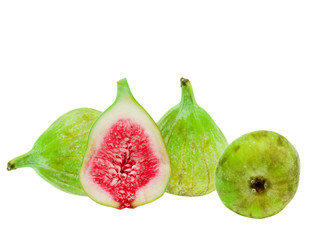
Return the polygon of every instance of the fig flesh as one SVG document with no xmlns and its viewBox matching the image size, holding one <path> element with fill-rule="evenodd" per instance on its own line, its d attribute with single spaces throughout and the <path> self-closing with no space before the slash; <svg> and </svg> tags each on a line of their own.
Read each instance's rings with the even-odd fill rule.
<svg viewBox="0 0 320 240">
<path fill-rule="evenodd" d="M 143 108 L 139 105 L 132 95 L 126 79 L 123 79 L 118 82 L 118 93 L 115 101 L 97 120 L 94 124 L 89 135 L 88 146 L 80 173 L 80 179 L 84 189 L 89 197 L 100 204 L 120 209 L 127 208 L 133 208 L 150 202 L 160 197 L 165 191 L 170 175 L 170 162 L 168 154 L 160 132 L 156 124 Z"/>
<path fill-rule="evenodd" d="M 228 144 L 226 139 L 221 131 L 207 112 L 196 103 L 190 81 L 182 78 L 181 81 L 181 89 L 182 91 L 180 103 L 172 108 L 158 121 L 158 125 L 162 134 L 168 150 L 171 161 L 171 178 L 167 188 L 167 192 L 178 195 L 189 196 L 199 196 L 207 194 L 215 190 L 214 179 L 214 174 L 217 162 L 220 156 Z"/>
<path fill-rule="evenodd" d="M 35 143 L 31 151 L 8 162 L 7 169 L 8 171 L 24 167 L 31 167 L 45 180 L 57 188 L 66 192 L 78 195 L 86 195 L 80 183 L 79 174 L 87 144 L 88 136 L 91 127 L 97 118 L 100 116 L 101 112 L 90 108 L 79 108 L 71 111 L 63 115 L 54 122 L 38 139 Z"/>
<path fill-rule="evenodd" d="M 216 170 L 216 186 L 218 194 L 224 205 L 233 211 L 241 215 L 253 218 L 265 218 L 276 214 L 282 210 L 291 200 L 294 196 L 297 190 L 299 180 L 300 168 L 300 162 L 298 154 L 296 150 L 288 140 L 279 134 L 269 131 L 256 131 L 242 136 L 230 144 L 221 157 Z"/>
</svg>

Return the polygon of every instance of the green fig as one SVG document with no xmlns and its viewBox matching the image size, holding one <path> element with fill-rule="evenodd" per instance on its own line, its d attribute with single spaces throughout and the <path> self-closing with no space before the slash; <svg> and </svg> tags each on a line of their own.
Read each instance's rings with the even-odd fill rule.
<svg viewBox="0 0 320 240">
<path fill-rule="evenodd" d="M 298 154 L 293 145 L 284 137 L 274 132 L 268 131 L 256 131 L 244 135 L 237 139 L 229 145 L 221 157 L 216 170 L 216 186 L 218 194 L 225 206 L 237 213 L 244 216 L 254 218 L 265 218 L 276 214 L 282 210 L 291 200 L 294 196 L 297 190 L 299 180 L 300 168 L 300 162 Z"/>
<path fill-rule="evenodd" d="M 45 180 L 57 188 L 66 192 L 78 195 L 86 195 L 80 183 L 79 174 L 87 144 L 89 131 L 95 120 L 100 116 L 101 112 L 90 108 L 79 108 L 71 111 L 63 115 L 54 122 L 38 139 L 35 143 L 31 151 L 8 162 L 7 170 L 11 170 L 26 167 L 31 167 Z"/>
<path fill-rule="evenodd" d="M 168 150 L 171 161 L 171 178 L 168 185 L 167 192 L 178 195 L 191 196 L 199 196 L 207 194 L 215 190 L 214 177 L 215 169 L 219 158 L 228 144 L 224 135 L 207 112 L 197 104 L 195 99 L 190 81 L 182 78 L 181 83 L 182 94 L 180 103 L 172 108 L 159 120 L 158 124 Z"/>
<path fill-rule="evenodd" d="M 134 208 L 152 201 L 162 196 L 165 191 L 170 175 L 170 162 L 167 150 L 159 130 L 156 124 L 148 114 L 135 99 L 132 94 L 126 79 L 123 79 L 117 82 L 118 88 L 118 93 L 115 102 L 104 112 L 101 115 L 93 125 L 89 135 L 88 146 L 80 172 L 80 181 L 89 197 L 95 201 L 103 205 L 119 209 L 128 208 Z"/>
</svg>

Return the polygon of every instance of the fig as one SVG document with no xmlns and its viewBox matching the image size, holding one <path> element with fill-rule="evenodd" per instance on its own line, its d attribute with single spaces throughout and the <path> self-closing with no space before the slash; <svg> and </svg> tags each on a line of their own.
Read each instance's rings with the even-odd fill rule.
<svg viewBox="0 0 320 240">
<path fill-rule="evenodd" d="M 80 171 L 80 180 L 85 191 L 90 198 L 103 205 L 119 209 L 128 208 L 134 208 L 152 201 L 162 196 L 165 191 L 170 175 L 170 160 L 163 140 L 160 132 L 156 124 L 148 114 L 133 97 L 126 79 L 123 79 L 117 82 L 118 91 L 115 102 L 104 112 L 101 115 L 94 124 L 89 134 L 88 146 L 84 158 L 83 164 Z"/>
<path fill-rule="evenodd" d="M 256 218 L 265 218 L 277 214 L 289 203 L 296 193 L 299 181 L 300 167 L 299 155 L 293 145 L 284 137 L 274 132 L 268 131 L 256 131 L 244 135 L 237 139 L 228 146 L 219 161 L 216 170 L 216 186 L 218 195 L 226 207 L 239 214 L 247 217 Z"/>
<path fill-rule="evenodd" d="M 8 162 L 7 170 L 11 170 L 26 167 L 31 167 L 45 180 L 57 188 L 66 192 L 78 195 L 86 195 L 80 183 L 79 174 L 87 144 L 88 136 L 91 127 L 97 118 L 100 116 L 101 112 L 90 108 L 79 108 L 71 111 L 63 115 L 54 122 L 38 139 L 35 143 L 31 151 Z"/>
<path fill-rule="evenodd" d="M 167 192 L 178 195 L 189 196 L 199 196 L 207 194 L 215 190 L 214 177 L 215 169 L 219 158 L 228 144 L 224 135 L 207 112 L 196 103 L 191 84 L 189 80 L 181 78 L 181 99 L 180 103 L 169 110 L 158 122 L 159 127 L 167 147 L 171 161 L 171 177 L 167 188 Z"/>
</svg>

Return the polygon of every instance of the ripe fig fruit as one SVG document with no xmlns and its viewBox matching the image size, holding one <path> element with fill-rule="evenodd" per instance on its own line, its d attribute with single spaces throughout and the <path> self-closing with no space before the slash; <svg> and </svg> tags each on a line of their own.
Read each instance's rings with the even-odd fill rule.
<svg viewBox="0 0 320 240">
<path fill-rule="evenodd" d="M 207 112 L 196 103 L 190 81 L 182 78 L 181 83 L 182 95 L 180 103 L 172 108 L 159 120 L 158 124 L 168 150 L 171 161 L 171 178 L 166 192 L 178 195 L 191 196 L 199 196 L 207 194 L 215 190 L 214 179 L 214 174 L 217 162 L 220 156 L 228 144 L 226 139 L 221 131 Z"/>
<path fill-rule="evenodd" d="M 7 170 L 11 170 L 24 167 L 31 167 L 45 180 L 57 188 L 66 192 L 78 195 L 86 195 L 80 183 L 79 174 L 87 144 L 89 131 L 95 120 L 100 116 L 101 112 L 90 108 L 79 108 L 71 111 L 63 115 L 54 122 L 38 139 L 35 143 L 31 151 L 8 162 Z"/>
<path fill-rule="evenodd" d="M 300 164 L 298 153 L 286 138 L 274 132 L 268 131 L 256 131 L 244 135 L 239 138 L 230 144 L 221 157 L 216 170 L 216 186 L 218 194 L 225 206 L 237 213 L 244 216 L 254 218 L 265 218 L 276 214 L 282 210 L 291 200 L 294 196 L 297 190 L 299 180 Z"/>
<path fill-rule="evenodd" d="M 88 144 L 80 174 L 80 180 L 88 196 L 100 204 L 120 209 L 127 208 L 133 208 L 151 202 L 163 195 L 165 191 L 170 175 L 170 162 L 168 154 L 160 132 L 157 126 L 153 120 L 134 98 L 130 90 L 126 79 L 123 79 L 118 82 L 118 93 L 115 101 L 97 120 L 90 131 Z"/>
</svg>

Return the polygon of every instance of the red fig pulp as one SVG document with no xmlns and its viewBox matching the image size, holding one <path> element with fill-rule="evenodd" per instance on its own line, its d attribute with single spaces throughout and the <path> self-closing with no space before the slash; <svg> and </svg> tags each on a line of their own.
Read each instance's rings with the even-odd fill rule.
<svg viewBox="0 0 320 240">
<path fill-rule="evenodd" d="M 126 80 L 125 79 L 118 82 L 118 96 L 114 104 L 102 114 L 93 126 L 89 136 L 89 141 L 80 175 L 81 182 L 85 190 L 91 198 L 101 204 L 117 208 L 133 208 L 152 201 L 161 196 L 165 191 L 169 179 L 170 171 L 169 157 L 158 127 L 151 118 L 139 104 L 134 99 L 130 91 Z"/>
</svg>

